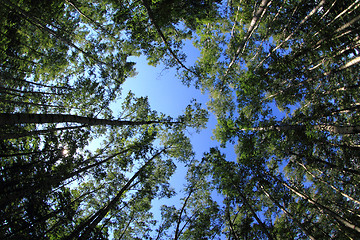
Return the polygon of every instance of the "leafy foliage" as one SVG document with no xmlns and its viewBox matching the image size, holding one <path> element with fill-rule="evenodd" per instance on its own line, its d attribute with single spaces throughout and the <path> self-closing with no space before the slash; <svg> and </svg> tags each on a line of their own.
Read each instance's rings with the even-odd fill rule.
<svg viewBox="0 0 360 240">
<path fill-rule="evenodd" d="M 77 0 L 51 1 L 1 1 L 0 16 L 0 109 L 2 118 L 0 122 L 0 188 L 0 235 L 2 239 L 216 239 L 356 239 L 360 231 L 359 206 L 359 119 L 359 1 L 291 1 L 250 0 L 236 1 L 190 0 L 90 1 Z M 191 128 L 198 132 L 206 127 L 208 112 L 195 100 L 184 110 L 184 114 L 174 118 L 151 109 L 146 97 L 137 97 L 131 92 L 122 96 L 121 87 L 126 79 L 135 75 L 135 65 L 128 57 L 146 55 L 149 65 L 165 64 L 167 68 L 176 68 L 183 84 L 193 85 L 209 95 L 208 110 L 213 112 L 217 121 L 214 137 L 222 147 L 235 144 L 236 159 L 229 159 L 220 148 L 210 148 L 200 161 L 196 159 L 186 129 Z M 161 219 L 156 219 L 152 211 L 154 200 L 174 197 L 175 193 L 169 182 L 180 161 L 187 169 L 186 183 L 180 203 L 161 206 Z M 188 39 L 199 49 L 200 55 L 193 66 L 188 66 L 182 48 Z M 114 113 L 110 106 L 115 102 L 121 106 L 121 112 Z"/>
</svg>

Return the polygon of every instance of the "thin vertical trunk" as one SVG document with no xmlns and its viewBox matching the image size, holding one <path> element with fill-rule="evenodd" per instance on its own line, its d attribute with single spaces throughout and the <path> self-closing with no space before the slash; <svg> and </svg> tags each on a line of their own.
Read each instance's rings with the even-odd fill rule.
<svg viewBox="0 0 360 240">
<path fill-rule="evenodd" d="M 282 206 L 281 205 L 281 204 L 268 193 L 262 185 L 260 185 L 260 186 L 262 190 L 269 199 L 278 207 L 285 213 L 285 215 L 292 219 L 299 227 L 310 239 L 315 240 L 317 239 L 313 236 L 311 234 L 303 225 L 301 222 L 296 219 L 296 217 L 295 217 Z"/>
<path fill-rule="evenodd" d="M 243 202 L 248 208 L 251 212 L 254 217 L 258 223 L 263 232 L 264 233 L 266 234 L 269 240 L 274 240 L 273 236 L 270 234 L 265 225 L 260 219 L 246 197 L 238 187 L 234 185 L 239 195 L 243 201 Z"/>
<path fill-rule="evenodd" d="M 341 216 L 335 212 L 319 203 L 304 193 L 302 193 L 294 187 L 291 186 L 285 182 L 271 175 L 272 179 L 273 178 L 284 186 L 291 191 L 301 198 L 307 201 L 311 204 L 318 208 L 321 213 L 324 213 L 332 217 L 345 226 L 356 231 L 360 233 L 360 227 L 357 226 L 348 220 Z"/>
<path fill-rule="evenodd" d="M 57 96 L 64 95 L 62 94 L 47 92 L 30 91 L 24 90 L 15 89 L 7 87 L 1 87 L 0 85 L 0 92 L 12 94 L 10 93 L 12 92 L 24 94 L 32 94 L 37 95 L 35 94 L 44 95 L 59 95 Z M 24 95 L 17 95 L 21 97 Z"/>
<path fill-rule="evenodd" d="M 244 37 L 241 44 L 236 51 L 235 55 L 234 56 L 228 66 L 226 71 L 224 75 L 224 79 L 227 76 L 232 66 L 235 62 L 241 53 L 243 53 L 248 42 L 251 36 L 256 29 L 260 23 L 261 20 L 265 13 L 267 8 L 270 4 L 272 0 L 262 0 L 250 23 L 250 24 Z"/>
<path fill-rule="evenodd" d="M 303 167 L 306 172 L 316 180 L 323 183 L 342 195 L 344 197 L 350 200 L 359 205 L 360 205 L 360 201 L 357 200 L 345 193 L 331 184 L 324 180 L 316 176 L 312 173 L 310 171 L 305 165 L 300 162 L 296 161 L 297 164 Z"/>
<path fill-rule="evenodd" d="M 306 156 L 302 154 L 297 153 L 290 151 L 289 153 L 291 154 L 307 160 L 309 161 L 309 160 L 317 163 L 321 163 L 321 164 L 329 167 L 332 169 L 336 169 L 340 171 L 345 173 L 349 173 L 355 175 L 360 175 L 360 171 L 355 169 L 351 169 L 340 166 L 329 162 L 313 156 Z"/>
<path fill-rule="evenodd" d="M 173 124 L 179 122 L 173 122 L 151 121 L 127 121 L 104 119 L 100 119 L 96 118 L 79 116 L 75 115 L 61 114 L 39 114 L 17 113 L 0 113 L 0 125 L 10 125 L 30 123 L 40 124 L 51 123 L 76 123 L 83 124 L 91 126 L 98 125 L 105 125 L 122 127 L 123 126 L 131 126 L 144 125 L 158 123 L 162 123 Z"/>
<path fill-rule="evenodd" d="M 262 60 L 260 62 L 256 67 L 255 70 L 263 64 L 275 51 L 282 47 L 282 45 L 289 41 L 291 38 L 304 23 L 313 15 L 324 5 L 326 1 L 325 0 L 321 0 L 317 6 L 313 8 L 311 12 L 306 16 L 305 16 L 291 33 L 279 44 Z"/>
<path fill-rule="evenodd" d="M 81 240 L 88 239 L 90 235 L 99 222 L 100 222 L 111 209 L 113 209 L 121 198 L 124 193 L 131 185 L 135 180 L 144 170 L 152 161 L 154 159 L 165 151 L 165 148 L 157 153 L 142 166 L 125 185 L 110 202 L 108 202 L 106 206 L 105 206 L 99 210 L 91 217 L 80 225 L 79 225 L 68 237 L 64 238 L 68 240 L 77 239 Z"/>
<path fill-rule="evenodd" d="M 73 1 L 69 0 L 64 0 L 69 4 L 83 17 L 87 20 L 92 23 L 98 28 L 105 33 L 113 37 L 114 38 L 115 38 L 111 33 L 100 24 L 93 19 L 82 12 L 79 8 Z"/>
<path fill-rule="evenodd" d="M 61 182 L 79 175 L 87 170 L 100 165 L 110 160 L 119 155 L 129 151 L 129 148 L 128 148 L 120 152 L 114 154 L 100 161 L 82 168 L 78 170 L 64 175 L 58 176 L 54 175 L 53 173 L 49 174 L 43 179 L 40 182 L 35 179 L 30 179 L 30 182 L 26 183 L 28 186 L 23 187 L 12 192 L 6 194 L 6 199 L 5 197 L 0 200 L 0 206 L 4 206 L 9 203 L 16 200 L 30 195 L 34 193 L 45 186 L 49 189 L 58 186 Z M 97 155 L 88 159 L 81 164 L 86 164 L 95 158 L 99 156 Z M 8 185 L 10 183 L 5 183 Z"/>
<path fill-rule="evenodd" d="M 11 76 L 6 76 L 6 78 L 7 78 L 11 77 L 11 81 L 15 81 L 30 85 L 33 85 L 41 87 L 52 88 L 56 89 L 71 90 L 71 88 L 70 87 L 62 86 L 55 86 L 55 85 L 53 86 L 40 83 L 34 82 L 27 80 L 22 79 Z M 0 75 L 2 79 L 3 81 L 5 77 Z"/>
<path fill-rule="evenodd" d="M 177 222 L 174 238 L 174 240 L 178 240 L 181 234 L 180 227 L 182 215 L 184 211 L 188 201 L 189 200 L 191 195 L 193 192 L 193 190 L 191 189 L 187 197 L 184 202 L 182 207 L 180 211 L 179 218 L 178 216 Z"/>
<path fill-rule="evenodd" d="M 66 127 L 58 128 L 51 128 L 40 130 L 17 132 L 12 132 L 8 134 L 4 134 L 0 133 L 0 140 L 5 139 L 3 140 L 10 139 L 15 139 L 32 136 L 39 135 L 44 135 L 52 132 L 77 129 L 83 128 L 88 126 L 86 125 L 81 125 L 79 126 Z"/>
<path fill-rule="evenodd" d="M 42 104 L 29 102 L 16 101 L 8 100 L 5 99 L 0 97 L 0 101 L 6 103 L 8 103 L 17 105 L 16 107 L 18 107 L 18 105 L 28 105 L 32 106 L 43 107 L 57 108 L 62 109 L 69 108 L 69 107 L 68 107 L 57 105 Z M 0 119 L 0 126 L 2 121 L 5 121 L 5 119 Z M 70 108 L 75 109 L 79 109 L 80 108 L 72 107 Z"/>
<path fill-rule="evenodd" d="M 169 52 L 179 65 L 183 68 L 189 72 L 193 73 L 193 74 L 197 75 L 196 73 L 185 66 L 183 62 L 179 59 L 175 52 L 172 50 L 170 45 L 168 41 L 158 25 L 157 24 L 153 15 L 153 13 L 151 9 L 149 3 L 148 5 L 148 0 L 142 0 L 142 3 L 144 7 L 145 7 L 149 17 L 151 23 L 155 28 L 157 32 L 167 48 Z"/>
<path fill-rule="evenodd" d="M 227 217 L 229 222 L 230 234 L 233 236 L 234 240 L 239 240 L 240 238 L 238 237 L 234 228 L 233 221 L 232 222 L 231 217 L 228 204 L 226 204 L 225 213 L 226 217 Z M 238 212 L 237 212 L 235 216 L 234 222 L 237 216 Z M 225 196 L 225 200 L 226 202 L 226 198 Z"/>
<path fill-rule="evenodd" d="M 128 222 L 121 234 L 119 238 L 117 239 L 122 240 L 123 238 L 123 237 L 125 234 L 131 223 L 134 219 L 135 217 L 133 216 L 135 215 L 131 216 L 131 218 Z"/>
<path fill-rule="evenodd" d="M 49 219 L 57 216 L 57 214 L 58 214 L 65 209 L 66 209 L 67 206 L 63 206 L 41 217 L 22 227 L 23 228 L 16 229 L 16 231 L 12 232 L 12 234 L 5 237 L 11 238 L 9 237 L 11 237 L 18 233 L 22 232 L 26 229 L 32 226 L 36 228 L 36 224 L 43 222 Z M 103 187 L 104 185 L 103 183 L 101 186 L 95 189 L 88 192 L 86 192 L 79 196 L 75 199 L 70 202 L 70 204 L 72 204 L 78 201 L 84 197 L 97 191 Z M 63 223 L 64 219 L 62 217 L 58 222 L 52 225 L 46 232 L 50 232 L 51 231 L 59 225 Z M 0 227 L 4 228 L 8 225 L 10 225 L 13 223 L 9 223 Z M 17 221 L 22 219 L 16 219 L 13 221 Z"/>
<path fill-rule="evenodd" d="M 108 65 L 107 64 L 98 59 L 88 52 L 85 51 L 76 45 L 68 39 L 65 38 L 55 31 L 51 29 L 46 26 L 47 24 L 51 25 L 51 23 L 46 23 L 44 22 L 40 19 L 31 15 L 31 13 L 25 11 L 16 5 L 12 4 L 11 2 L 7 2 L 8 5 L 6 7 L 11 11 L 15 10 L 29 22 L 40 29 L 40 30 L 45 31 L 52 35 L 67 45 L 73 48 L 82 53 L 86 56 L 90 58 L 99 64 L 106 65 Z M 51 27 L 55 28 L 57 27 L 53 26 Z M 12 7 L 13 9 L 10 8 Z"/>
</svg>

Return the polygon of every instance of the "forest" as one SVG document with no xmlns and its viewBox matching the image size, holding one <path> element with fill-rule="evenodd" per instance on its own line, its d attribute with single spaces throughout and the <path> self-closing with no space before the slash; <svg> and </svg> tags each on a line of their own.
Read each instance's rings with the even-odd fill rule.
<svg viewBox="0 0 360 240">
<path fill-rule="evenodd" d="M 279 239 L 360 239 L 360 167 L 360 0 L 60 0 L 0 0 L 0 239 L 59 239 L 63 240 L 84 239 L 175 239 L 230 239 Z M 188 87 L 198 89 L 209 98 L 205 106 L 194 99 L 175 117 L 152 108 L 148 98 L 123 91 L 123 85 L 138 73 L 133 58 L 142 55 L 149 65 L 176 70 L 176 80 Z M 205 153 L 195 153 L 189 134 L 190 130 L 200 133 L 205 130 L 210 114 L 216 117 L 216 128 L 210 129 L 219 147 L 209 146 Z M 179 165 L 185 166 L 186 174 L 181 192 L 175 191 L 170 181 Z M 189 64 L 187 57 L 191 55 L 184 46 L 189 43 L 200 52 L 196 62 Z M 154 214 L 153 205 L 165 199 L 173 199 L 180 194 L 180 200 L 161 205 L 161 214 Z M 234 159 L 223 151 L 227 146 L 234 146 Z M 120 111 L 113 111 L 114 103 Z"/>
</svg>

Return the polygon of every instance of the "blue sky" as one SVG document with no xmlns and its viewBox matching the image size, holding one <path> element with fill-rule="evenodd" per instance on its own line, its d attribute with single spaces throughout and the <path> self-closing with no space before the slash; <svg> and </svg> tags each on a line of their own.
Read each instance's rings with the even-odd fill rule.
<svg viewBox="0 0 360 240">
<path fill-rule="evenodd" d="M 177 70 L 173 69 L 167 69 L 162 65 L 155 67 L 148 65 L 145 57 L 140 57 L 133 57 L 129 60 L 136 62 L 136 72 L 138 73 L 135 77 L 127 79 L 123 86 L 122 96 L 125 96 L 130 90 L 134 93 L 136 97 L 147 96 L 152 109 L 174 117 L 181 115 L 191 100 L 195 98 L 205 109 L 208 96 L 201 94 L 200 90 L 193 87 L 185 87 L 175 75 Z M 196 154 L 196 158 L 200 160 L 204 152 L 208 152 L 210 147 L 219 146 L 218 142 L 211 139 L 212 131 L 215 127 L 216 123 L 215 117 L 210 112 L 207 128 L 201 131 L 198 135 L 193 129 L 188 132 Z M 182 164 L 178 164 L 177 169 L 171 180 L 171 186 L 174 187 L 177 194 L 174 198 L 168 199 L 162 199 L 153 203 L 154 212 L 156 220 L 160 220 L 160 206 L 164 204 L 169 206 L 174 205 L 178 208 L 181 206 L 180 198 L 183 197 L 182 190 L 186 182 L 185 178 L 186 170 Z M 197 50 L 188 43 L 183 50 L 188 56 L 187 64 L 190 65 L 194 62 L 199 54 Z M 221 149 L 228 156 L 235 157 L 233 146 L 228 145 L 227 149 Z M 219 202 L 223 199 L 218 198 Z"/>
<path fill-rule="evenodd" d="M 186 107 L 194 97 L 205 108 L 208 100 L 208 96 L 200 93 L 202 92 L 194 87 L 187 87 L 181 83 L 180 79 L 176 78 L 176 69 L 167 69 L 162 65 L 155 67 L 148 65 L 145 56 L 133 57 L 129 60 L 136 62 L 136 70 L 137 74 L 135 77 L 127 79 L 123 85 L 122 96 L 126 96 L 130 90 L 134 93 L 136 97 L 147 96 L 152 109 L 175 118 L 183 113 Z M 171 180 L 171 186 L 175 188 L 177 195 L 170 199 L 164 199 L 153 201 L 153 212 L 156 220 L 161 220 L 160 211 L 160 207 L 165 204 L 169 206 L 173 205 L 177 208 L 181 208 L 181 203 L 180 199 L 183 197 L 182 190 L 187 181 L 185 179 L 186 169 L 181 163 L 177 163 L 177 170 Z M 212 131 L 216 125 L 216 120 L 213 114 L 209 112 L 209 120 L 206 129 L 202 130 L 199 134 L 194 131 L 189 130 L 189 136 L 193 145 L 194 150 L 196 154 L 196 158 L 200 160 L 205 152 L 208 152 L 211 147 L 220 146 L 218 142 L 211 139 L 212 135 Z M 183 49 L 188 57 L 187 63 L 184 65 L 190 66 L 194 63 L 199 55 L 199 51 L 188 42 Z M 228 161 L 236 161 L 236 155 L 234 150 L 234 146 L 228 143 L 226 148 L 220 151 L 225 154 Z M 284 117 L 284 113 L 279 112 L 275 104 L 271 104 L 273 109 L 273 114 L 279 118 Z M 213 197 L 221 204 L 223 198 L 218 194 L 214 193 Z"/>
</svg>

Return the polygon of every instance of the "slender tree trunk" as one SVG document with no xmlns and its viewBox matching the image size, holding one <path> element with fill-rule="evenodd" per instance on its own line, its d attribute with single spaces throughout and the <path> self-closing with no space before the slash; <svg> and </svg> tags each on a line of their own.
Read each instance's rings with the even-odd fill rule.
<svg viewBox="0 0 360 240">
<path fill-rule="evenodd" d="M 14 10 L 18 11 L 19 15 L 23 16 L 26 20 L 41 30 L 46 32 L 55 37 L 67 45 L 73 48 L 82 53 L 93 60 L 98 64 L 107 65 L 107 64 L 98 59 L 94 56 L 88 52 L 85 51 L 79 47 L 74 44 L 74 43 L 62 36 L 57 32 L 47 27 L 46 25 L 51 25 L 51 23 L 47 23 L 36 17 L 32 16 L 32 14 L 28 12 L 25 11 L 16 5 L 13 4 L 9 2 L 6 3 L 12 7 L 6 6 L 9 10 L 13 11 Z M 52 25 L 52 28 L 56 28 L 56 27 Z M 14 8 L 14 9 L 11 9 L 11 7 Z"/>
<path fill-rule="evenodd" d="M 233 221 L 231 219 L 229 208 L 229 204 L 224 205 L 226 206 L 225 211 L 226 217 L 228 218 L 229 224 L 230 234 L 233 236 L 234 240 L 238 240 L 240 239 L 236 233 L 236 232 L 233 225 Z M 237 212 L 235 216 L 234 222 L 237 216 L 238 212 Z M 228 196 L 225 196 L 225 202 L 227 197 Z"/>
<path fill-rule="evenodd" d="M 360 206 L 360 201 L 357 200 L 345 193 L 331 184 L 324 180 L 316 176 L 311 172 L 310 171 L 305 165 L 300 162 L 296 161 L 296 163 L 302 167 L 306 172 L 316 180 L 323 183 L 342 195 L 344 197 L 351 200 L 352 201 Z"/>
<path fill-rule="evenodd" d="M 262 0 L 250 23 L 250 24 L 240 46 L 238 48 L 232 60 L 228 66 L 224 76 L 225 77 L 227 76 L 232 66 L 241 53 L 244 51 L 248 41 L 253 33 L 255 31 L 261 20 L 261 19 L 265 13 L 267 8 L 271 2 L 270 0 Z"/>
<path fill-rule="evenodd" d="M 56 105 L 41 104 L 29 102 L 25 102 L 17 101 L 8 100 L 1 98 L 0 97 L 0 101 L 3 102 L 18 105 L 27 105 L 40 107 L 44 107 L 63 109 L 68 108 L 68 107 Z M 4 120 L 0 118 L 0 124 L 1 126 L 1 122 L 4 121 Z M 72 109 L 80 109 L 78 108 L 72 107 Z M 0 117 L 2 117 L 1 114 Z"/>
<path fill-rule="evenodd" d="M 38 223 L 44 222 L 45 221 L 49 219 L 57 216 L 57 214 L 58 214 L 65 209 L 66 209 L 67 206 L 63 206 L 41 217 L 36 219 L 36 220 L 31 222 L 31 224 L 28 224 L 19 229 L 16 229 L 16 232 L 14 232 L 10 235 L 6 237 L 10 237 L 25 230 L 27 228 L 31 226 L 31 225 L 35 225 Z M 70 202 L 70 204 L 72 204 L 78 201 L 84 197 L 97 191 L 104 187 L 104 184 L 95 189 L 87 192 L 86 192 L 79 196 L 75 199 Z M 61 218 L 58 222 L 52 225 L 46 232 L 50 232 L 51 231 L 59 225 L 62 224 L 65 219 Z M 15 221 L 22 220 L 20 219 L 16 219 Z M 13 223 L 10 223 L 6 225 L 10 225 Z"/>
<path fill-rule="evenodd" d="M 319 203 L 304 193 L 302 193 L 294 187 L 290 186 L 290 185 L 274 176 L 270 175 L 273 178 L 284 186 L 291 191 L 301 198 L 307 201 L 311 204 L 318 208 L 320 212 L 324 213 L 330 216 L 331 216 L 345 226 L 354 230 L 360 233 L 360 227 L 357 226 L 348 220 L 341 216 L 335 212 Z"/>
<path fill-rule="evenodd" d="M 128 222 L 121 234 L 119 238 L 118 237 L 119 240 L 123 239 L 123 237 L 125 234 L 130 225 L 134 219 L 134 215 L 132 216 L 131 217 L 131 218 Z"/>
<path fill-rule="evenodd" d="M 159 35 L 162 40 L 167 48 L 169 52 L 179 65 L 186 70 L 196 75 L 197 75 L 195 72 L 187 68 L 184 64 L 178 57 L 174 51 L 172 50 L 170 45 L 168 41 L 158 25 L 157 24 L 154 17 L 153 13 L 148 3 L 148 0 L 142 0 L 142 3 L 145 8 L 146 8 L 150 21 L 155 28 Z"/>
<path fill-rule="evenodd" d="M 322 124 L 314 126 L 314 129 L 326 131 L 330 132 L 334 134 L 346 135 L 353 134 L 359 134 L 360 132 L 360 127 L 359 125 L 345 126 L 329 125 Z"/>
<path fill-rule="evenodd" d="M 44 95 L 55 95 L 59 96 L 64 94 L 62 94 L 46 92 L 29 91 L 24 90 L 20 90 L 6 87 L 1 87 L 0 85 L 0 92 L 9 93 L 10 95 L 12 91 L 13 92 L 25 94 L 30 94 L 37 95 L 35 94 Z M 18 95 L 19 97 L 24 96 L 22 95 Z"/>
<path fill-rule="evenodd" d="M 68 236 L 69 237 L 64 238 L 68 240 L 77 239 L 81 240 L 88 239 L 91 233 L 99 222 L 100 222 L 111 209 L 115 207 L 117 203 L 120 199 L 124 193 L 131 185 L 135 180 L 144 170 L 152 161 L 154 159 L 165 151 L 165 149 L 163 149 L 156 154 L 143 165 L 133 176 L 117 194 L 108 204 L 99 210 L 91 217 L 80 225 Z M 80 234 L 81 232 L 84 232 L 80 235 Z"/>
<path fill-rule="evenodd" d="M 282 45 L 289 41 L 291 38 L 304 23 L 313 15 L 324 5 L 326 1 L 325 0 L 321 0 L 318 5 L 314 7 L 310 13 L 301 20 L 301 21 L 291 33 L 279 44 L 262 60 L 260 62 L 256 67 L 255 70 L 263 64 L 275 51 L 282 47 Z"/>
<path fill-rule="evenodd" d="M 258 223 L 263 232 L 266 234 L 269 240 L 274 240 L 273 236 L 270 234 L 265 225 L 260 219 L 257 215 L 255 211 L 244 194 L 242 192 L 235 184 L 234 186 L 236 189 L 243 202 L 248 208 L 251 212 L 254 217 Z"/>
<path fill-rule="evenodd" d="M 0 206 L 3 206 L 17 199 L 22 198 L 34 193 L 45 186 L 49 189 L 58 186 L 62 182 L 73 177 L 78 176 L 82 173 L 92 168 L 100 165 L 112 159 L 117 156 L 126 152 L 130 150 L 130 147 L 120 152 L 114 154 L 100 161 L 82 168 L 76 171 L 74 171 L 64 175 L 54 175 L 54 172 L 47 175 L 43 176 L 41 181 L 37 181 L 36 179 L 29 179 L 30 182 L 26 183 L 22 183 L 26 185 L 10 193 L 6 193 L 6 198 L 0 199 Z M 83 165 L 89 162 L 93 159 L 99 156 L 97 155 L 88 159 L 81 164 Z M 6 181 L 6 186 L 8 187 L 10 183 Z"/>
<path fill-rule="evenodd" d="M 20 82 L 25 84 L 38 86 L 42 87 L 58 89 L 65 90 L 72 90 L 70 86 L 53 86 L 39 83 L 26 80 L 18 78 L 11 76 L 2 76 L 0 75 L 2 78 L 2 79 L 11 77 L 11 80 L 14 81 Z"/>
<path fill-rule="evenodd" d="M 290 151 L 289 153 L 291 154 L 299 157 L 305 159 L 318 163 L 320 163 L 331 168 L 333 168 L 343 172 L 352 174 L 356 175 L 360 175 L 360 171 L 355 169 L 351 169 L 340 166 L 337 165 L 323 160 L 319 158 L 313 157 L 315 156 L 308 157 L 302 154 L 300 154 L 293 152 Z"/>
<path fill-rule="evenodd" d="M 177 222 L 174 238 L 174 240 L 178 240 L 181 234 L 180 227 L 182 215 L 184 211 L 188 201 L 193 192 L 192 188 L 189 193 L 184 202 L 180 211 L 179 218 L 178 216 Z"/>
<path fill-rule="evenodd" d="M 270 195 L 270 192 L 269 194 L 261 184 L 260 186 L 262 190 L 269 199 L 279 208 L 285 213 L 285 215 L 292 219 L 307 236 L 312 240 L 316 240 L 316 238 L 312 236 L 310 232 L 305 228 L 301 222 L 296 219 L 296 217 L 295 217 L 282 206 L 281 205 L 277 200 Z"/>
<path fill-rule="evenodd" d="M 91 126 L 97 125 L 101 125 L 118 126 L 118 127 L 125 126 L 132 126 L 152 124 L 156 123 L 160 123 L 175 124 L 180 122 L 173 122 L 151 121 L 127 121 L 104 119 L 99 119 L 90 117 L 86 117 L 74 115 L 62 114 L 39 114 L 17 113 L 0 113 L 0 125 L 10 125 L 30 123 L 40 124 L 51 123 L 76 123 L 83 124 Z"/>
<path fill-rule="evenodd" d="M 79 126 L 66 127 L 58 128 L 52 128 L 41 130 L 28 131 L 18 132 L 13 132 L 5 134 L 1 133 L 0 134 L 0 140 L 2 139 L 6 140 L 7 139 L 15 139 L 37 135 L 44 135 L 52 132 L 77 129 L 83 128 L 88 126 L 86 125 L 81 125 Z"/>
<path fill-rule="evenodd" d="M 92 23 L 98 28 L 105 33 L 108 34 L 114 38 L 114 36 L 106 29 L 100 24 L 94 20 L 90 17 L 83 13 L 79 8 L 73 1 L 69 0 L 65 0 L 68 4 L 72 6 L 79 14 L 87 20 Z"/>
</svg>

